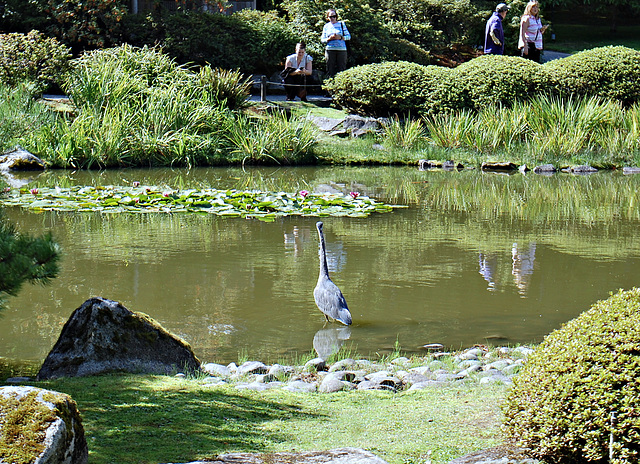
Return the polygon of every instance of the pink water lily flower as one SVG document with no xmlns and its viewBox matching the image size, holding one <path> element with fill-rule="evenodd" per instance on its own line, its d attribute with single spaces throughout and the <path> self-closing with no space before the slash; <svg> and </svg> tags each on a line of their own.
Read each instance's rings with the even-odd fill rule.
<svg viewBox="0 0 640 464">
<path fill-rule="evenodd" d="M 310 193 L 306 190 L 302 190 L 298 193 L 304 198 L 306 198 L 309 194 Z"/>
<path fill-rule="evenodd" d="M 163 197 L 168 197 L 170 196 L 170 192 L 163 192 Z"/>
<path fill-rule="evenodd" d="M 5 193 L 9 192 L 11 189 L 10 187 L 5 187 L 4 190 Z"/>
<path fill-rule="evenodd" d="M 37 195 L 39 192 L 37 188 L 32 188 L 31 190 L 30 188 L 30 193 L 34 195 Z"/>
<path fill-rule="evenodd" d="M 140 186 L 140 182 L 136 181 L 135 181 L 132 183 L 133 187 L 138 187 Z"/>
<path fill-rule="evenodd" d="M 350 196 L 354 199 L 357 199 L 360 195 L 360 193 L 358 192 L 352 192 L 354 191 L 350 192 Z"/>
</svg>

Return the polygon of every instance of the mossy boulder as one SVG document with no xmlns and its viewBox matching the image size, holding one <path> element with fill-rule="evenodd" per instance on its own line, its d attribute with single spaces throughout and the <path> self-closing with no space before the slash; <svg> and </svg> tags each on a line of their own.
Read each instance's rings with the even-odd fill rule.
<svg viewBox="0 0 640 464">
<path fill-rule="evenodd" d="M 169 374 L 180 372 L 195 372 L 200 370 L 200 362 L 196 357 L 187 342 L 165 330 L 161 325 L 145 314 L 132 312 L 117 302 L 102 298 L 91 298 L 75 311 L 65 325 L 58 340 L 44 362 L 37 376 L 38 380 L 55 378 L 94 375 L 106 372 L 117 371 L 136 373 Z"/>
<path fill-rule="evenodd" d="M 640 288 L 627 291 L 621 291 L 606 300 L 597 302 L 587 311 L 546 337 L 534 354 L 530 356 L 525 367 L 516 378 L 505 403 L 505 428 L 509 436 L 547 463 L 611 463 L 616 464 L 639 462 L 640 458 Z"/>
<path fill-rule="evenodd" d="M 0 387 L 0 462 L 18 464 L 84 464 L 88 462 L 88 450 L 80 417 L 75 403 L 68 395 L 60 393 L 27 386 Z"/>
</svg>

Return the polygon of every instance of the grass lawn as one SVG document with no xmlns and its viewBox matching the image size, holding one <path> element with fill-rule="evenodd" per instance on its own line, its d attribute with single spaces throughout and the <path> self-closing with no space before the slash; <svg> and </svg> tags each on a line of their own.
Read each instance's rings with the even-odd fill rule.
<svg viewBox="0 0 640 464">
<path fill-rule="evenodd" d="M 264 392 L 237 390 L 231 387 L 207 387 L 201 380 L 156 376 L 107 375 L 94 377 L 41 382 L 37 386 L 67 393 L 76 400 L 82 416 L 92 464 L 186 462 L 212 457 L 225 452 L 263 452 L 321 450 L 350 446 L 364 448 L 393 464 L 426 462 L 444 463 L 473 451 L 501 444 L 499 427 L 500 413 L 499 405 L 506 391 L 503 385 L 461 384 L 403 393 L 353 391 L 330 394 L 289 392 L 276 389 Z"/>
</svg>

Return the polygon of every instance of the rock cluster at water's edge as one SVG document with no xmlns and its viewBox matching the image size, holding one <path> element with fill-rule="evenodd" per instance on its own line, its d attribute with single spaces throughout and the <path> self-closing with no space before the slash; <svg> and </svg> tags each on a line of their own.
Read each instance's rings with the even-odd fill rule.
<svg viewBox="0 0 640 464">
<path fill-rule="evenodd" d="M 363 390 L 410 391 L 440 386 L 453 383 L 475 382 L 481 384 L 501 383 L 510 384 L 512 378 L 524 364 L 527 357 L 533 350 L 528 347 L 522 346 L 517 348 L 503 347 L 494 348 L 476 347 L 456 353 L 439 352 L 410 359 L 401 355 L 386 362 L 361 359 L 343 359 L 329 365 L 321 358 L 315 358 L 300 366 L 274 364 L 268 365 L 258 361 L 247 361 L 239 366 L 235 363 L 226 364 L 206 363 L 201 367 L 209 376 L 200 380 L 207 385 L 231 385 L 238 389 L 247 389 L 259 391 L 277 388 L 291 391 L 332 393 L 347 390 Z"/>
</svg>

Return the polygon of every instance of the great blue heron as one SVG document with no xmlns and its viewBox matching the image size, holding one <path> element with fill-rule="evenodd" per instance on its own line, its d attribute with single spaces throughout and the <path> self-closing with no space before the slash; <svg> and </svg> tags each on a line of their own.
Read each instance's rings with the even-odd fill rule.
<svg viewBox="0 0 640 464">
<path fill-rule="evenodd" d="M 324 314 L 327 321 L 331 318 L 349 326 L 352 322 L 352 318 L 345 299 L 341 291 L 332 281 L 329 277 L 326 256 L 326 249 L 322 222 L 317 222 L 316 226 L 319 236 L 319 253 L 320 269 L 318 281 L 314 291 L 314 295 L 315 301 L 318 307 Z"/>
</svg>

